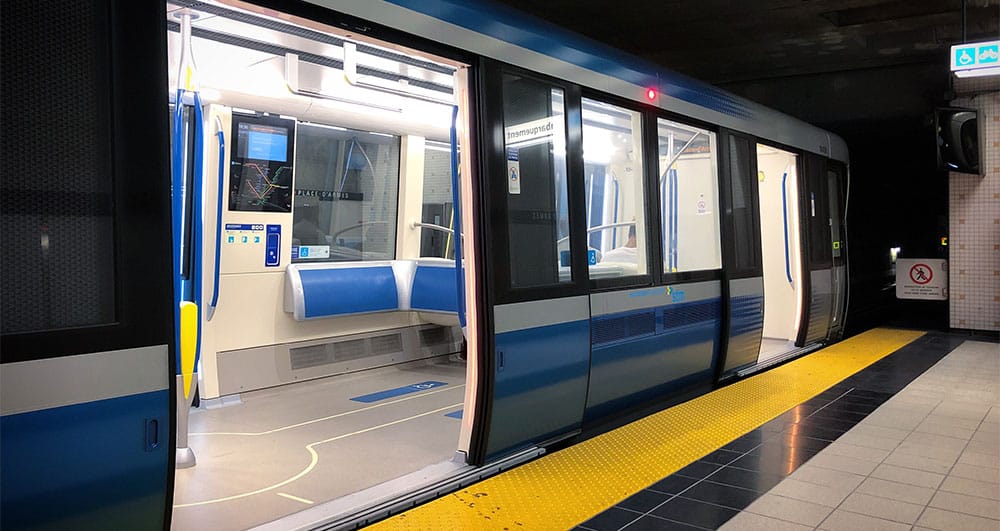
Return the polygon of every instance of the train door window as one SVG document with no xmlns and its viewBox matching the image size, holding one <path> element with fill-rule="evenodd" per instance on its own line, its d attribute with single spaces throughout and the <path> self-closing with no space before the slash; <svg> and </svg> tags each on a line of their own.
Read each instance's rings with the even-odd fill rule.
<svg viewBox="0 0 1000 531">
<path fill-rule="evenodd" d="M 293 245 L 298 251 L 292 255 L 295 262 L 324 261 L 356 261 L 393 259 L 395 255 L 397 202 L 400 154 L 400 140 L 398 136 L 304 123 L 298 125 L 293 224 Z"/>
<path fill-rule="evenodd" d="M 841 180 L 841 168 L 834 166 L 827 169 L 828 190 L 827 190 L 829 198 L 831 237 L 832 243 L 832 255 L 836 263 L 838 266 L 842 255 L 842 230 L 841 206 L 843 203 L 843 197 L 840 186 Z"/>
<path fill-rule="evenodd" d="M 658 132 L 659 159 L 658 179 L 661 210 L 663 272 L 668 273 L 721 269 L 721 247 L 716 136 L 714 132 L 662 119 L 657 122 Z"/>
<path fill-rule="evenodd" d="M 427 140 L 424 149 L 423 187 L 421 221 L 425 225 L 421 233 L 420 257 L 435 257 L 453 259 L 455 251 L 453 235 L 454 224 L 451 167 L 451 147 L 448 143 Z"/>
<path fill-rule="evenodd" d="M 644 275 L 648 273 L 648 258 L 645 216 L 641 113 L 597 101 L 582 98 L 583 127 L 582 132 L 588 230 L 588 244 L 589 274 L 591 279 Z"/>
<path fill-rule="evenodd" d="M 731 205 L 727 205 L 727 213 L 732 215 L 733 238 L 729 244 L 733 254 L 734 275 L 760 275 L 761 267 L 761 252 L 758 235 L 759 227 L 755 212 L 755 190 L 751 185 L 757 181 L 751 174 L 755 166 L 754 144 L 747 138 L 731 135 L 729 145 L 729 184 L 731 188 Z"/>
<path fill-rule="evenodd" d="M 807 183 L 804 195 L 806 215 L 810 220 L 807 226 L 809 242 L 810 265 L 814 270 L 832 267 L 832 255 L 830 206 L 830 201 L 827 197 L 828 187 L 826 169 L 826 160 L 818 156 L 810 155 L 806 157 L 805 174 Z"/>
<path fill-rule="evenodd" d="M 505 72 L 503 79 L 504 152 L 506 163 L 510 280 L 512 288 L 538 287 L 572 282 L 567 193 L 566 140 L 564 90 L 533 79 Z"/>
</svg>

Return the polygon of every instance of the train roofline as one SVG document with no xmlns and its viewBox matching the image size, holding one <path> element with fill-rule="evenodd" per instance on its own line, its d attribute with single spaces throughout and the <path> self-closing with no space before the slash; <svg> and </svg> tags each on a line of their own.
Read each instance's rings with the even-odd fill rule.
<svg viewBox="0 0 1000 531">
<path fill-rule="evenodd" d="M 646 104 L 652 103 L 644 97 L 649 87 L 658 90 L 655 105 L 659 108 L 848 163 L 847 145 L 840 137 L 803 121 L 622 51 L 508 7 L 484 0 L 306 0 L 311 3 L 479 55 L 576 83 L 582 86 Z"/>
</svg>

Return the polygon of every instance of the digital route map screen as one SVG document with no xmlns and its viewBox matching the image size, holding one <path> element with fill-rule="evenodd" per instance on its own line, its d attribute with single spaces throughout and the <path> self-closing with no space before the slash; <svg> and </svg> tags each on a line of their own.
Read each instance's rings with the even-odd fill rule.
<svg viewBox="0 0 1000 531">
<path fill-rule="evenodd" d="M 292 178 L 295 124 L 293 120 L 268 116 L 245 116 L 233 114 L 233 144 L 231 150 L 229 194 L 229 211 L 292 212 Z"/>
</svg>

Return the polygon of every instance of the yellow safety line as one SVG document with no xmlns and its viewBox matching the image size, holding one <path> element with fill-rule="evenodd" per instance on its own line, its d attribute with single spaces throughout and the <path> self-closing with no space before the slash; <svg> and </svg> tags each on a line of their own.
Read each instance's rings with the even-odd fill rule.
<svg viewBox="0 0 1000 531">
<path fill-rule="evenodd" d="M 565 530 L 573 527 L 794 407 L 921 336 L 922 332 L 885 329 L 874 329 L 784 365 L 702 396 L 513 469 L 376 524 L 370 528 L 377 531 L 402 529 L 437 530 L 443 529 L 470 530 Z"/>
</svg>

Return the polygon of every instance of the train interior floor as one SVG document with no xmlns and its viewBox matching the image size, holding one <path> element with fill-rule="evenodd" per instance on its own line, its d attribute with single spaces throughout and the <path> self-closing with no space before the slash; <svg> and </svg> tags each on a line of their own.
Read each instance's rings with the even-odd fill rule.
<svg viewBox="0 0 1000 531">
<path fill-rule="evenodd" d="M 193 468 L 177 469 L 172 529 L 180 531 L 199 529 L 245 529 L 358 491 L 452 458 L 458 441 L 465 388 L 466 363 L 446 356 L 427 360 L 245 393 L 238 404 L 219 408 L 191 410 L 189 443 L 198 462 Z"/>
<path fill-rule="evenodd" d="M 785 364 L 531 462 L 374 525 L 373 529 L 572 529 L 581 531 L 677 529 L 1000 529 L 1000 348 L 995 337 L 874 329 Z"/>
</svg>

